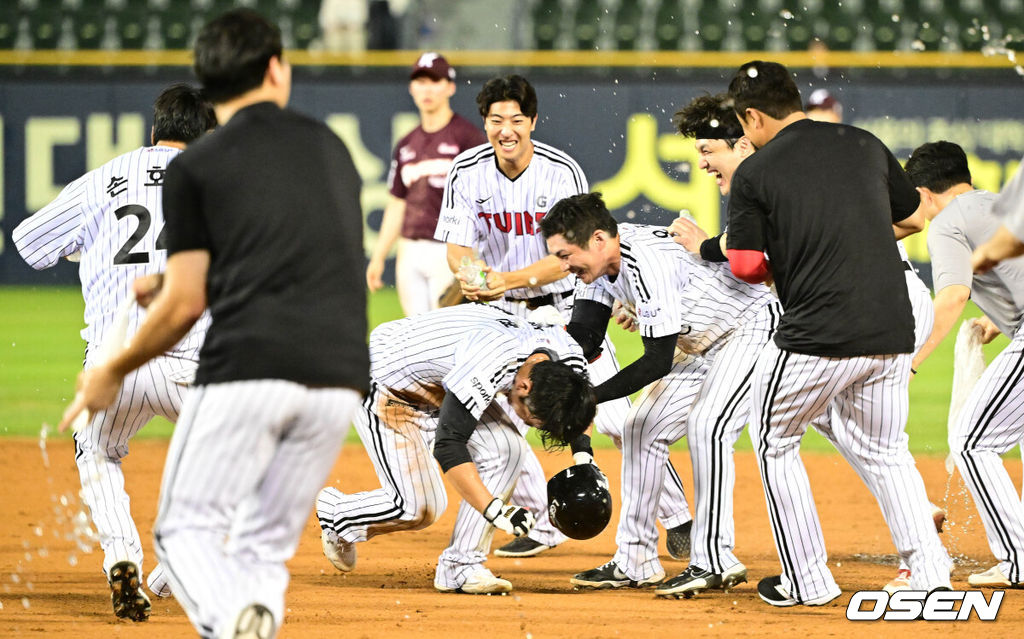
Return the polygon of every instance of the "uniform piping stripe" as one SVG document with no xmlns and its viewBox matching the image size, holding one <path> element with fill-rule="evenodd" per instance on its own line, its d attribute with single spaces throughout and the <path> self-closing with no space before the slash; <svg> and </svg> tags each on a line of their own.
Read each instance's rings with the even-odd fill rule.
<svg viewBox="0 0 1024 639">
<path fill-rule="evenodd" d="M 974 450 L 964 450 L 960 455 L 969 471 L 977 489 L 974 496 L 988 512 L 999 541 L 1014 567 L 1014 572 L 1019 571 L 1020 559 L 1011 542 L 1011 534 L 1002 518 L 998 516 L 999 510 L 984 480 L 984 476 L 973 455 Z M 1021 581 L 1017 575 L 1008 575 L 1008 579 L 1012 582 Z"/>
</svg>

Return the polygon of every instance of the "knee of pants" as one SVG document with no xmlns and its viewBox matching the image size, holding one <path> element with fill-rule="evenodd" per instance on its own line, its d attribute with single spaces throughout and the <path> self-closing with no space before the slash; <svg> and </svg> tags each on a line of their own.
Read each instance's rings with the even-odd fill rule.
<svg viewBox="0 0 1024 639">
<path fill-rule="evenodd" d="M 415 509 L 407 510 L 407 517 L 413 525 L 413 529 L 419 529 L 428 527 L 437 521 L 445 511 L 447 506 L 447 497 L 443 491 L 437 495 L 438 499 L 428 497 L 423 503 L 418 505 Z"/>
</svg>

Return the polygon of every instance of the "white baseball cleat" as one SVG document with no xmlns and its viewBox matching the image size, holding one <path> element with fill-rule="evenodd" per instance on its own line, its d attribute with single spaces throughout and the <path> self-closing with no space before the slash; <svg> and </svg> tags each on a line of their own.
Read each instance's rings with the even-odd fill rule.
<svg viewBox="0 0 1024 639">
<path fill-rule="evenodd" d="M 166 572 L 161 564 L 157 564 L 149 574 L 146 581 L 147 588 L 156 596 L 163 598 L 170 597 L 172 593 L 170 586 L 167 580 Z"/>
<path fill-rule="evenodd" d="M 512 584 L 507 580 L 495 576 L 487 569 L 481 566 L 469 574 L 465 582 L 459 587 L 449 587 L 444 585 L 435 578 L 434 586 L 438 591 L 448 593 L 479 594 L 504 594 L 512 591 Z"/>
<path fill-rule="evenodd" d="M 276 623 L 272 613 L 263 604 L 250 604 L 240 612 L 234 624 L 226 628 L 220 636 L 221 639 L 273 639 L 276 633 Z"/>
<path fill-rule="evenodd" d="M 321 538 L 323 552 L 332 565 L 342 572 L 351 572 L 355 568 L 357 560 L 357 554 L 356 547 L 354 543 L 345 542 L 332 533 L 326 530 L 322 530 Z"/>
<path fill-rule="evenodd" d="M 1009 580 L 998 565 L 996 565 L 986 571 L 969 575 L 968 580 L 968 584 L 975 587 L 1012 588 L 1021 588 L 1024 584 L 1019 583 L 1015 584 L 1009 581 Z"/>
<path fill-rule="evenodd" d="M 903 568 L 905 569 L 899 569 L 896 577 L 883 587 L 883 590 L 890 595 L 891 595 L 899 591 L 906 591 L 911 589 L 910 582 L 911 570 Z"/>
</svg>

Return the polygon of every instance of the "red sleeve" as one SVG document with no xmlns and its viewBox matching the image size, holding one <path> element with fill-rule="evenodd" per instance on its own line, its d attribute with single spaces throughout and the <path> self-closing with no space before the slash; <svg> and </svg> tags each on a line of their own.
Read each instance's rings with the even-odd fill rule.
<svg viewBox="0 0 1024 639">
<path fill-rule="evenodd" d="M 734 275 L 743 281 L 753 284 L 764 282 L 769 274 L 768 263 L 764 253 L 758 250 L 732 249 L 726 249 L 731 269 Z"/>
</svg>

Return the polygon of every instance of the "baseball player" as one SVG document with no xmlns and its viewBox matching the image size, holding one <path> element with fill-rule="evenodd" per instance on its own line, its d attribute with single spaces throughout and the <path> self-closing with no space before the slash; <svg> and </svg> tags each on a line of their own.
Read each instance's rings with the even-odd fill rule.
<svg viewBox="0 0 1024 639">
<path fill-rule="evenodd" d="M 746 137 L 760 150 L 737 167 L 730 189 L 727 251 L 732 272 L 748 283 L 773 278 L 785 312 L 774 337 L 762 351 L 752 375 L 753 412 L 751 424 L 782 574 L 760 580 L 758 595 L 772 606 L 824 605 L 842 594 L 831 573 L 806 472 L 799 455 L 799 444 L 808 424 L 824 414 L 833 403 L 843 419 L 831 421 L 834 443 L 860 474 L 878 500 L 897 549 L 912 571 L 911 586 L 916 590 L 948 589 L 950 560 L 938 537 L 927 504 L 924 484 L 910 454 L 904 429 L 908 403 L 906 387 L 914 343 L 914 323 L 900 256 L 892 241 L 894 223 L 903 234 L 920 230 L 917 194 L 896 159 L 874 136 L 854 127 L 810 121 L 803 112 L 799 92 L 785 66 L 757 60 L 741 66 L 728 88 Z"/>
<path fill-rule="evenodd" d="M 957 322 L 969 299 L 973 299 L 987 316 L 981 319 L 985 344 L 1001 332 L 1011 338 L 1011 342 L 989 365 L 961 409 L 949 442 L 956 464 L 977 505 L 997 564 L 988 570 L 968 576 L 968 584 L 977 587 L 1021 587 L 1024 580 L 1024 506 L 999 456 L 1024 440 L 1024 422 L 1019 418 L 1022 405 L 1021 365 L 1024 348 L 1024 334 L 1019 330 L 1024 312 L 1024 256 L 1002 261 L 986 274 L 971 274 L 971 252 L 1000 228 L 1000 218 L 991 210 L 1000 196 L 973 188 L 965 152 L 957 144 L 941 141 L 922 145 L 913 151 L 905 169 L 921 195 L 921 213 L 931 221 L 927 236 L 935 290 L 935 325 L 923 348 L 915 355 L 913 367 L 916 371 Z"/>
<path fill-rule="evenodd" d="M 531 138 L 537 122 L 537 95 L 528 81 L 519 75 L 491 79 L 476 97 L 489 143 L 470 149 L 457 157 L 448 178 L 435 238 L 447 243 L 449 267 L 457 273 L 464 258 L 481 258 L 486 276 L 486 289 L 462 280 L 462 291 L 468 299 L 489 302 L 521 317 L 539 308 L 552 307 L 567 322 L 573 303 L 574 281 L 563 272 L 555 258 L 548 256 L 538 225 L 550 207 L 564 197 L 587 191 L 587 180 L 578 164 L 566 153 Z M 513 498 L 538 514 L 538 523 L 529 536 L 515 540 L 495 551 L 498 556 L 525 557 L 535 555 L 564 541 L 566 537 L 551 526 L 546 513 L 545 482 L 539 463 L 531 452 Z M 689 511 L 678 475 L 670 469 L 659 512 L 667 533 L 667 549 L 680 560 L 689 554 Z M 621 448 L 621 429 L 630 405 L 625 398 L 602 406 L 595 424 L 599 432 L 609 436 Z M 613 375 L 618 368 L 610 340 L 604 340 L 604 355 L 589 366 L 590 376 L 597 383 Z"/>
<path fill-rule="evenodd" d="M 446 508 L 445 488 L 430 451 L 464 500 L 458 514 L 450 546 L 440 555 L 434 585 L 439 591 L 484 594 L 509 592 L 513 584 L 495 576 L 484 565 L 495 527 L 516 535 L 525 535 L 533 524 L 533 513 L 519 506 L 506 505 L 529 447 L 509 417 L 509 409 L 527 424 L 537 427 L 543 439 L 554 444 L 565 444 L 588 427 L 596 409 L 591 387 L 585 376 L 586 362 L 579 347 L 561 327 L 540 328 L 491 305 L 466 304 L 383 324 L 370 334 L 371 392 L 356 419 L 356 428 L 369 453 L 383 487 L 349 495 L 329 486 L 321 491 L 316 503 L 325 555 L 340 571 L 351 571 L 357 561 L 355 544 L 384 533 L 425 528 L 438 519 Z"/>
<path fill-rule="evenodd" d="M 289 574 L 285 562 L 293 555 L 316 494 L 332 466 L 368 380 L 364 288 L 355 286 L 364 270 L 358 174 L 346 147 L 323 123 L 286 109 L 291 87 L 290 66 L 283 60 L 280 30 L 254 11 L 236 8 L 204 25 L 195 42 L 195 71 L 215 109 L 220 128 L 185 151 L 168 168 L 164 188 L 168 257 L 164 284 L 134 339 L 110 360 L 81 374 L 79 394 L 64 415 L 64 425 L 83 409 L 98 411 L 111 402 L 126 375 L 176 342 L 209 305 L 212 319 L 201 353 L 194 388 L 188 393 L 168 451 L 154 536 L 156 549 L 174 594 L 200 636 L 272 639 L 283 620 Z"/>
<path fill-rule="evenodd" d="M 696 500 L 691 565 L 684 573 L 655 592 L 670 596 L 699 579 L 703 588 L 729 587 L 746 579 L 746 569 L 732 553 L 734 539 L 731 495 L 735 477 L 731 449 L 747 420 L 750 372 L 758 352 L 773 331 L 782 310 L 766 286 L 746 284 L 732 275 L 725 264 L 707 262 L 683 250 L 661 227 L 616 223 L 598 194 L 584 194 L 563 199 L 555 205 L 540 224 L 550 252 L 586 286 L 578 292 L 569 331 L 590 354 L 600 345 L 616 299 L 633 306 L 644 345 L 643 356 L 595 388 L 598 402 L 625 396 L 646 387 L 644 394 L 633 406 L 623 430 L 622 510 L 617 535 L 618 550 L 611 562 L 573 576 L 571 584 L 592 588 L 640 587 L 661 582 L 665 575 L 658 558 L 655 519 L 670 445 L 687 434 L 693 463 Z M 675 357 L 677 345 L 684 355 Z"/>
<path fill-rule="evenodd" d="M 685 137 L 694 138 L 700 161 L 698 167 L 714 177 L 723 196 L 729 195 L 732 177 L 739 164 L 755 150 L 743 130 L 726 94 L 699 96 L 674 115 L 674 121 L 679 132 Z M 915 351 L 923 345 L 932 329 L 934 315 L 929 290 L 919 277 L 909 258 L 901 241 L 896 241 L 903 264 L 915 322 Z M 669 227 L 670 235 L 692 253 L 699 253 L 703 259 L 715 262 L 727 261 L 724 250 L 727 233 L 711 238 L 687 217 L 681 216 Z M 698 566 L 698 576 L 684 584 L 683 574 L 669 583 L 677 582 L 676 596 L 700 590 L 704 583 L 700 575 L 703 557 L 694 551 L 690 564 Z M 826 412 L 812 424 L 822 435 L 835 443 L 830 420 L 843 418 L 835 409 Z M 896 576 L 884 589 L 891 592 L 909 588 L 910 569 L 902 561 Z M 694 518 L 699 523 L 693 528 L 694 548 L 712 548 L 714 558 L 717 545 L 713 539 L 705 541 L 697 537 L 698 533 L 707 531 L 709 527 L 700 525 L 701 516 Z M 945 511 L 931 504 L 933 518 L 940 533 L 945 519 Z M 706 513 L 710 520 L 720 511 L 718 504 L 712 501 Z M 715 560 L 708 560 L 708 565 L 718 565 Z M 831 117 L 821 121 L 836 122 Z M 839 104 L 832 98 L 832 107 Z M 815 115 L 808 112 L 808 117 L 814 119 Z M 698 510 L 701 503 L 698 493 Z M 712 484 L 713 477 L 706 480 Z"/>
<path fill-rule="evenodd" d="M 35 270 L 53 267 L 61 257 L 80 259 L 79 272 L 85 304 L 83 338 L 87 341 L 85 369 L 97 366 L 103 337 L 111 330 L 119 310 L 133 295 L 132 286 L 137 277 L 163 272 L 167 258 L 161 197 L 165 170 L 187 145 L 217 124 L 212 109 L 196 88 L 176 84 L 163 91 L 154 103 L 152 145 L 122 155 L 70 183 L 55 200 L 14 228 L 13 239 L 18 252 Z M 112 590 L 114 611 L 117 616 L 143 622 L 149 617 L 150 603 L 142 588 L 143 549 L 131 512 L 120 460 L 128 454 L 128 441 L 156 415 L 176 422 L 188 379 L 193 375 L 209 318 L 204 315 L 180 341 L 129 375 L 111 407 L 93 414 L 86 427 L 74 433 L 75 459 L 81 482 L 83 500 L 89 509 L 104 553 L 103 569 Z M 144 318 L 144 310 L 133 304 L 128 316 L 128 336 L 135 334 Z M 162 594 L 162 584 L 154 583 L 153 588 Z"/>
<path fill-rule="evenodd" d="M 993 236 L 977 247 L 972 257 L 973 270 L 977 273 L 985 273 L 1003 260 L 1024 254 L 1024 203 L 1024 170 L 1018 169 L 1014 176 L 1005 184 L 993 206 L 993 213 L 1003 222 Z"/>
<path fill-rule="evenodd" d="M 441 54 L 427 52 L 419 57 L 410 74 L 409 92 L 420 113 L 420 125 L 399 141 L 395 148 L 388 177 L 390 200 L 384 211 L 379 237 L 366 269 L 367 285 L 372 292 L 383 287 L 382 274 L 387 256 L 397 239 L 396 282 L 400 302 L 406 316 L 419 314 L 438 307 L 438 299 L 453 280 L 447 261 L 445 244 L 434 240 L 446 176 L 455 156 L 467 149 L 487 141 L 480 130 L 450 108 L 450 100 L 456 91 L 455 71 Z"/>
</svg>

